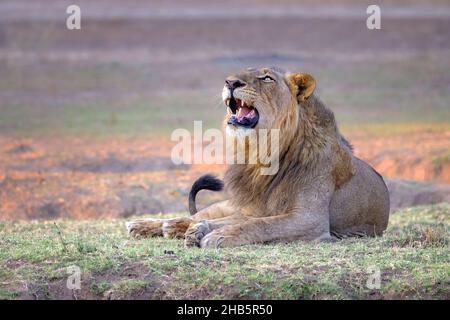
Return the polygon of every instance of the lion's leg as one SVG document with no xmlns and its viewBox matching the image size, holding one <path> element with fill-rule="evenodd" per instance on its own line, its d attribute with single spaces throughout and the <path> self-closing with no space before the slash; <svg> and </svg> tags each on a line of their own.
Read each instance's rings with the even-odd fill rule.
<svg viewBox="0 0 450 320">
<path fill-rule="evenodd" d="M 195 222 L 199 222 L 203 220 L 209 220 L 226 217 L 233 212 L 228 202 L 229 201 L 221 201 L 210 206 L 200 211 L 191 217 L 185 217 L 166 219 L 141 219 L 127 222 L 126 225 L 129 233 L 136 238 L 142 238 L 159 236 L 163 236 L 167 238 L 184 238 L 186 231 L 191 223 Z"/>
<path fill-rule="evenodd" d="M 128 231 L 134 238 L 144 238 L 149 237 L 162 236 L 162 224 L 165 219 L 138 219 L 140 220 L 127 221 L 125 224 Z"/>
<path fill-rule="evenodd" d="M 324 240 L 331 239 L 330 230 L 329 207 L 331 196 L 334 190 L 334 182 L 326 176 L 322 176 L 317 178 L 314 183 L 300 193 L 295 208 L 295 212 L 263 217 L 248 217 L 243 221 L 239 221 L 222 227 L 212 231 L 202 238 L 200 242 L 201 247 L 237 246 L 246 244 L 276 241 L 309 240 Z"/>
<path fill-rule="evenodd" d="M 166 221 L 162 224 L 162 228 L 163 236 L 166 238 L 176 238 L 180 239 L 184 238 L 185 233 L 189 226 L 193 221 L 193 219 L 189 217 L 184 217 L 180 218 L 173 219 Z"/>
<path fill-rule="evenodd" d="M 151 237 L 162 236 L 170 238 L 183 238 L 186 230 L 192 222 L 192 218 L 186 217 L 179 217 L 181 218 L 161 219 L 142 219 L 126 222 L 126 226 L 129 233 L 135 238 L 144 238 Z"/>
<path fill-rule="evenodd" d="M 194 222 L 190 225 L 185 234 L 185 245 L 189 247 L 194 246 L 200 246 L 201 239 L 214 230 L 219 229 L 225 226 L 234 224 L 245 221 L 246 218 L 238 214 L 225 217 L 211 220 L 202 220 L 198 222 Z"/>
<path fill-rule="evenodd" d="M 224 200 L 213 204 L 201 210 L 194 215 L 192 216 L 193 220 L 198 222 L 204 220 L 208 220 L 217 219 L 229 216 L 235 213 L 236 211 L 231 206 L 228 200 Z"/>
<path fill-rule="evenodd" d="M 202 210 L 193 216 L 194 221 L 190 225 L 185 234 L 185 242 L 186 246 L 200 246 L 200 241 L 205 235 L 214 230 L 223 226 L 234 223 L 243 218 L 240 215 L 236 214 L 236 210 L 231 206 L 228 200 L 226 200 L 214 204 Z"/>
<path fill-rule="evenodd" d="M 322 240 L 330 238 L 328 223 L 317 218 L 312 214 L 283 214 L 285 215 L 257 218 L 250 218 L 242 222 L 229 224 L 215 230 L 209 233 L 201 239 L 200 244 L 201 247 L 237 246 L 246 244 L 259 243 L 284 240 L 295 240 L 299 239 L 306 240 L 313 240 L 317 239 Z"/>
<path fill-rule="evenodd" d="M 195 214 L 195 215 L 191 217 L 172 219 L 165 222 L 162 225 L 163 236 L 169 238 L 184 238 L 187 231 L 190 226 L 197 223 L 201 223 L 205 221 L 216 221 L 211 219 L 223 218 L 231 214 L 232 210 L 229 205 L 227 201 L 222 201 L 211 205 Z M 203 229 L 203 233 L 206 234 L 207 229 Z M 215 224 L 212 224 L 211 228 L 214 228 Z"/>
</svg>

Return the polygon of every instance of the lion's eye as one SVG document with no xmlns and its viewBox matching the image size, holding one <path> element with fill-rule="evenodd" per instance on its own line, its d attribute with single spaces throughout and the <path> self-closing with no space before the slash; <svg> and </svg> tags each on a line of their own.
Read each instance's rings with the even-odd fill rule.
<svg viewBox="0 0 450 320">
<path fill-rule="evenodd" d="M 273 82 L 275 82 L 275 80 L 271 77 L 267 75 L 265 75 L 265 76 L 258 78 L 264 82 L 268 83 Z"/>
</svg>

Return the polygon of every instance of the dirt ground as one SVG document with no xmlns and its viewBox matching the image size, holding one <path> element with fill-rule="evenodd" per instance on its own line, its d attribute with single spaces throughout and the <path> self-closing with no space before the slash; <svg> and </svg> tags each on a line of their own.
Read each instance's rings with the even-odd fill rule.
<svg viewBox="0 0 450 320">
<path fill-rule="evenodd" d="M 171 147 L 170 134 L 174 128 L 191 128 L 193 120 L 203 120 L 206 127 L 217 127 L 224 113 L 220 95 L 224 76 L 244 67 L 270 65 L 312 73 L 318 81 L 318 94 L 335 113 L 342 131 L 355 147 L 355 154 L 370 163 L 386 178 L 450 184 L 450 8 L 445 1 L 434 1 L 424 5 L 416 1 L 382 1 L 382 30 L 372 31 L 365 28 L 365 3 L 347 0 L 337 3 L 308 1 L 300 5 L 293 1 L 263 1 L 255 8 L 254 1 L 221 3 L 199 0 L 178 2 L 151 1 L 145 5 L 141 2 L 79 1 L 82 9 L 82 31 L 69 31 L 64 26 L 66 1 L 33 1 L 32 5 L 23 1 L 3 1 L 0 5 L 0 166 L 0 219 L 25 219 L 126 217 L 135 214 L 185 211 L 190 184 L 204 172 L 223 173 L 222 166 L 175 166 L 170 159 Z M 435 202 L 448 196 L 448 187 L 436 188 L 441 196 L 428 196 L 418 202 Z M 200 205 L 222 198 L 222 194 L 200 194 Z M 395 200 L 397 206 L 404 202 Z"/>
<path fill-rule="evenodd" d="M 223 174 L 224 165 L 174 165 L 170 157 L 171 149 L 175 143 L 168 140 L 131 139 L 117 139 L 113 141 L 101 142 L 95 141 L 89 142 L 83 139 L 50 139 L 42 140 L 1 138 L 0 215 L 6 219 L 17 219 L 88 218 L 121 217 L 149 213 L 169 213 L 187 210 L 187 197 L 191 184 L 201 175 L 207 173 Z M 406 143 L 405 138 L 373 139 L 357 137 L 350 137 L 355 149 L 355 154 L 373 165 L 384 177 L 391 177 L 389 186 L 396 191 L 391 201 L 394 208 L 412 205 L 450 201 L 450 186 L 436 189 L 437 183 L 420 188 L 424 184 L 416 183 L 412 186 L 404 187 L 397 178 L 427 182 L 450 182 L 450 163 L 437 164 L 432 161 L 432 151 L 447 145 L 450 135 L 420 133 L 408 138 Z M 199 195 L 200 206 L 224 198 L 226 194 L 215 194 L 206 192 Z"/>
</svg>

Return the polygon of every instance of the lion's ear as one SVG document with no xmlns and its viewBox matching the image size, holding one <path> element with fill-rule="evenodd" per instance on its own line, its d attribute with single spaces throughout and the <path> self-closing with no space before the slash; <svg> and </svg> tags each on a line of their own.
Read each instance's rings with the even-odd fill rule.
<svg viewBox="0 0 450 320">
<path fill-rule="evenodd" d="M 291 89 L 297 97 L 298 101 L 303 101 L 313 94 L 316 86 L 316 82 L 314 78 L 310 75 L 305 73 L 294 73 L 289 75 L 288 74 L 288 79 L 291 85 Z"/>
</svg>

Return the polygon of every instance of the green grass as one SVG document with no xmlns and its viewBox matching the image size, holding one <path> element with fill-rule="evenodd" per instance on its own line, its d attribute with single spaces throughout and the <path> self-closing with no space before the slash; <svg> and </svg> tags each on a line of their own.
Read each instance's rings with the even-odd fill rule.
<svg viewBox="0 0 450 320">
<path fill-rule="evenodd" d="M 164 135 L 167 139 L 175 128 L 185 128 L 192 130 L 193 120 L 203 120 L 206 127 L 220 127 L 225 111 L 221 98 L 221 81 L 213 77 L 214 86 L 189 89 L 172 89 L 170 82 L 160 88 L 167 93 L 149 91 L 149 87 L 159 85 L 159 76 L 150 72 L 146 66 L 104 62 L 83 65 L 44 65 L 40 67 L 8 66 L 6 70 L 8 77 L 0 80 L 0 90 L 10 96 L 0 104 L 0 134 L 32 137 L 62 135 L 97 137 L 149 135 Z M 367 131 L 373 135 L 407 134 L 419 131 L 450 131 L 450 96 L 448 85 L 449 64 L 442 64 L 445 54 L 430 54 L 408 57 L 401 61 L 384 61 L 344 63 L 323 66 L 317 65 L 306 71 L 311 72 L 317 80 L 317 94 L 335 114 L 339 125 L 346 130 Z"/>
<path fill-rule="evenodd" d="M 450 204 L 443 204 L 404 209 L 392 215 L 387 233 L 384 237 L 369 239 L 349 239 L 336 243 L 309 243 L 297 242 L 286 244 L 249 245 L 238 248 L 217 250 L 211 249 L 185 248 L 182 241 L 159 238 L 138 240 L 131 239 L 125 232 L 122 220 L 74 221 L 62 220 L 42 222 L 0 222 L 0 299 L 31 298 L 52 299 L 74 294 L 79 298 L 104 298 L 119 299 L 128 298 L 171 299 L 186 298 L 190 299 L 205 298 L 216 299 L 231 298 L 278 299 L 446 299 L 450 298 L 450 260 L 449 250 Z M 82 271 L 82 289 L 71 291 L 66 288 L 67 266 L 77 265 Z M 381 275 L 381 285 L 379 289 L 366 287 L 371 272 L 370 268 L 379 268 Z"/>
<path fill-rule="evenodd" d="M 104 100 L 80 101 L 63 103 L 57 107 L 46 106 L 17 104 L 5 105 L 0 110 L 2 114 L 0 118 L 0 134 L 10 134 L 29 137 L 46 137 L 58 134 L 69 136 L 102 138 L 139 136 L 148 135 L 156 136 L 163 135 L 168 139 L 175 128 L 185 128 L 193 132 L 193 121 L 198 120 L 205 121 L 205 128 L 214 127 L 219 127 L 223 115 L 216 100 L 216 108 L 212 112 L 204 107 L 212 104 L 213 98 L 204 95 L 191 93 L 181 96 L 162 97 L 158 96 L 152 96 L 145 99 L 131 99 L 125 98 L 114 101 Z"/>
</svg>

